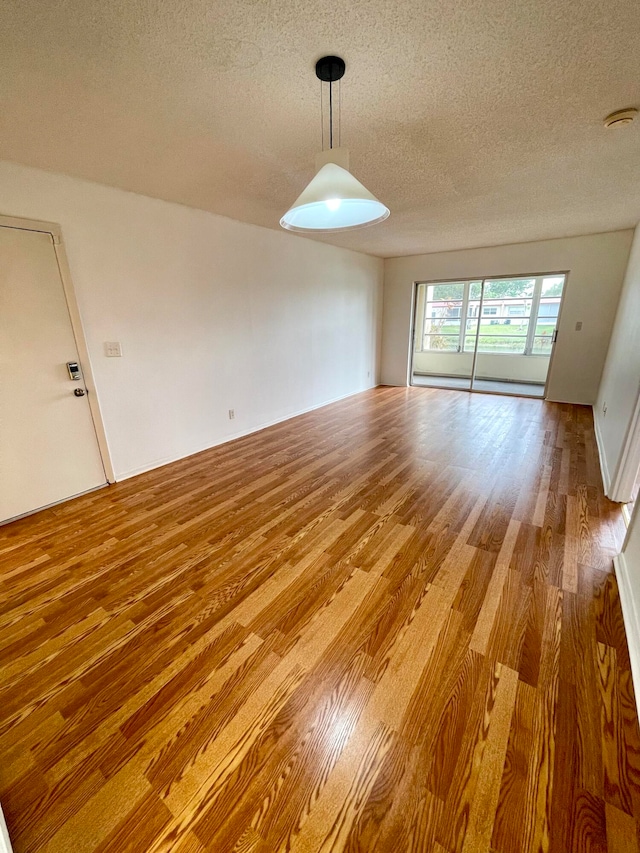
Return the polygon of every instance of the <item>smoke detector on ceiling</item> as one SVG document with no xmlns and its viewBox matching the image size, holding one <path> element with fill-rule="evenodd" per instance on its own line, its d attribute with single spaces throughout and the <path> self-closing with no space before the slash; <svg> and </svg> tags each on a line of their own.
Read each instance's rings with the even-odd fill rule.
<svg viewBox="0 0 640 853">
<path fill-rule="evenodd" d="M 605 128 L 620 127 L 630 124 L 636 117 L 638 113 L 637 108 L 626 108 L 612 113 L 604 119 L 604 124 Z"/>
</svg>

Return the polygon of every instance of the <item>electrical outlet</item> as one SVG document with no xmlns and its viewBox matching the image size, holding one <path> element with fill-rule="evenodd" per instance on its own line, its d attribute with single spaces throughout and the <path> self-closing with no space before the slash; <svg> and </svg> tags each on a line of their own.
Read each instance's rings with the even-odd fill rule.
<svg viewBox="0 0 640 853">
<path fill-rule="evenodd" d="M 577 321 L 575 325 L 575 330 L 577 331 L 581 331 L 583 326 L 583 325 L 582 321 Z"/>
<path fill-rule="evenodd" d="M 229 419 L 232 420 L 235 418 L 235 410 L 233 409 L 229 409 L 228 412 Z"/>
<path fill-rule="evenodd" d="M 104 346 L 105 352 L 106 357 L 122 357 L 122 350 L 120 342 L 105 342 Z"/>
</svg>

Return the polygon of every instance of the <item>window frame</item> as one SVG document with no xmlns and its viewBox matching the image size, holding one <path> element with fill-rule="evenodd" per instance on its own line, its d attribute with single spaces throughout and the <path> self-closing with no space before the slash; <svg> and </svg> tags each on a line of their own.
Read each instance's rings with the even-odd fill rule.
<svg viewBox="0 0 640 853">
<path fill-rule="evenodd" d="M 425 282 L 416 282 L 417 286 L 425 286 L 424 303 L 419 321 L 420 335 L 420 352 L 431 352 L 424 349 L 426 335 L 424 331 L 426 321 L 432 319 L 427 316 L 429 306 L 437 300 L 428 300 L 428 287 L 444 284 L 463 284 L 462 299 L 451 300 L 461 303 L 459 317 L 451 318 L 459 321 L 460 325 L 457 350 L 448 350 L 448 354 L 471 354 L 517 356 L 550 358 L 557 335 L 563 299 L 568 278 L 568 270 L 538 274 L 525 274 L 471 278 L 466 280 L 454 279 L 447 281 L 438 280 Z M 484 291 L 486 282 L 506 280 L 534 280 L 533 295 L 524 299 L 532 299 L 528 315 L 516 315 L 504 314 L 504 318 L 519 317 L 528 321 L 527 332 L 523 351 L 514 353 L 484 352 L 477 349 L 483 317 L 502 318 L 503 314 L 498 314 L 497 305 L 495 314 L 484 314 Z M 548 355 L 534 352 L 535 339 L 541 337 L 535 333 L 540 321 L 540 309 L 543 281 L 555 277 L 563 277 L 562 290 L 559 298 L 558 313 L 553 317 L 547 317 L 543 319 L 553 320 L 555 325 L 552 337 L 552 349 Z M 481 288 L 480 299 L 470 299 L 470 291 L 473 284 L 479 284 Z M 469 315 L 469 301 L 478 302 L 477 314 Z M 467 336 L 475 339 L 473 349 L 464 349 Z M 469 320 L 475 321 L 475 331 L 466 329 Z"/>
</svg>

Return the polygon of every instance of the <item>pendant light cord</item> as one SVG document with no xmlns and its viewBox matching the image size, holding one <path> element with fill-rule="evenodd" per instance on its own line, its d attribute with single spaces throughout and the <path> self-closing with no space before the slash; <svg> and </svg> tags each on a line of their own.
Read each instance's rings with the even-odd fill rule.
<svg viewBox="0 0 640 853">
<path fill-rule="evenodd" d="M 332 81 L 328 84 L 330 85 L 329 98 L 330 109 L 329 113 L 330 117 L 330 149 L 334 148 L 333 147 L 333 112 L 332 89 Z"/>
<path fill-rule="evenodd" d="M 325 136 L 325 100 L 323 83 L 329 83 L 329 127 L 328 132 L 329 150 L 334 148 L 334 119 L 333 82 L 339 83 L 336 106 L 338 126 L 335 137 L 339 147 L 342 143 L 342 123 L 341 119 L 342 95 L 341 79 L 344 73 L 345 65 L 343 60 L 338 57 L 325 57 L 316 63 L 316 75 L 320 81 L 320 100 L 322 149 L 324 152 Z"/>
<path fill-rule="evenodd" d="M 321 99 L 320 97 L 321 107 L 321 150 L 324 151 L 324 109 L 323 86 L 322 81 L 320 81 L 320 91 Z"/>
</svg>

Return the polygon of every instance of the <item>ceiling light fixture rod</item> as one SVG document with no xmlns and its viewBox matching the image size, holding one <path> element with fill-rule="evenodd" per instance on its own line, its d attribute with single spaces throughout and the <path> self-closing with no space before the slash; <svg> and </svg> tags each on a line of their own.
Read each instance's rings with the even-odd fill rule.
<svg viewBox="0 0 640 853">
<path fill-rule="evenodd" d="M 330 149 L 334 148 L 333 147 L 333 110 L 332 91 L 332 87 L 333 83 L 331 80 L 329 83 L 329 107 L 330 129 L 329 127 Z"/>
<path fill-rule="evenodd" d="M 316 76 L 323 82 L 329 82 L 329 147 L 333 150 L 333 108 L 332 85 L 343 77 L 346 67 L 345 62 L 340 57 L 332 56 L 328 56 L 320 59 L 316 64 Z"/>
</svg>

